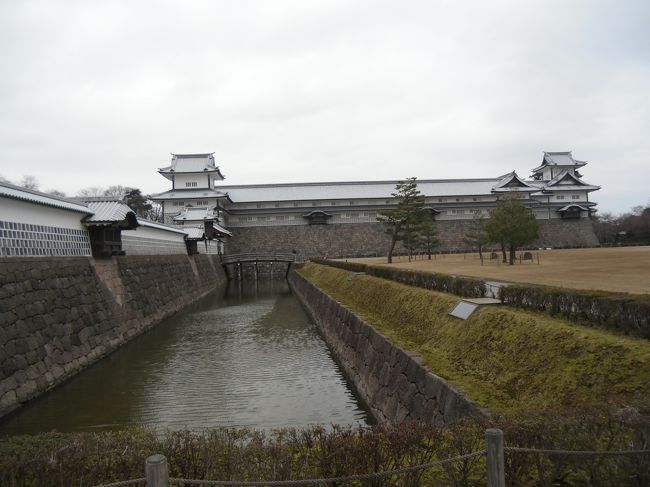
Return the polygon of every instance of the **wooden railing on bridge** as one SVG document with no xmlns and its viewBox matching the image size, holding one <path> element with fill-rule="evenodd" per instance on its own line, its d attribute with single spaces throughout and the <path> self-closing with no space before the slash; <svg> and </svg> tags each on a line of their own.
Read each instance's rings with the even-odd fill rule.
<svg viewBox="0 0 650 487">
<path fill-rule="evenodd" d="M 227 268 L 234 265 L 237 279 L 242 280 L 243 276 L 242 269 L 242 264 L 253 264 L 254 268 L 254 275 L 256 280 L 258 277 L 258 264 L 267 262 L 274 263 L 287 263 L 285 277 L 289 275 L 293 265 L 296 261 L 296 254 L 292 253 L 244 253 L 240 254 L 222 255 L 221 263 L 225 270 L 228 280 L 235 278 Z"/>
<path fill-rule="evenodd" d="M 290 253 L 244 253 L 240 254 L 223 255 L 221 262 L 223 264 L 231 264 L 255 262 L 286 262 L 291 263 L 296 262 L 296 254 Z"/>
</svg>

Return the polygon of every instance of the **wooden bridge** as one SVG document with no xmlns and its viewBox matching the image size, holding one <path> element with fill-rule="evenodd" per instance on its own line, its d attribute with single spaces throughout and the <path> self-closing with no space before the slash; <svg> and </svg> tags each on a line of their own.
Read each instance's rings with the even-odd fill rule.
<svg viewBox="0 0 650 487">
<path fill-rule="evenodd" d="M 287 263 L 286 276 L 291 271 L 292 264 L 296 262 L 296 254 L 292 253 L 244 253 L 240 254 L 222 255 L 221 262 L 226 272 L 228 279 L 232 279 L 231 273 L 229 272 L 228 267 L 231 266 L 236 268 L 237 277 L 241 280 L 242 276 L 241 268 L 243 264 L 252 264 L 255 269 L 255 278 L 259 277 L 257 263 Z"/>
</svg>

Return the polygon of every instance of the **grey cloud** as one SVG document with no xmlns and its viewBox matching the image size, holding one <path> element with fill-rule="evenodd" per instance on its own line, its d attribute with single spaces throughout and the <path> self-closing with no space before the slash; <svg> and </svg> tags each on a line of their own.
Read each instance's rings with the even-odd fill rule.
<svg viewBox="0 0 650 487">
<path fill-rule="evenodd" d="M 573 149 L 575 157 L 591 161 L 584 172 L 587 181 L 604 186 L 596 195 L 602 210 L 621 211 L 648 200 L 650 111 L 646 87 L 650 85 L 650 3 L 643 1 L 614 2 L 596 1 L 397 2 L 207 1 L 177 2 L 5 2 L 0 5 L 0 62 L 9 67 L 0 79 L 0 144 L 4 150 L 0 173 L 16 181 L 25 173 L 33 174 L 45 185 L 73 193 L 85 186 L 124 184 L 139 186 L 146 192 L 166 189 L 166 182 L 154 171 L 168 162 L 169 152 L 215 151 L 229 183 L 334 180 L 493 176 L 515 169 L 524 175 L 541 160 L 541 151 Z"/>
</svg>

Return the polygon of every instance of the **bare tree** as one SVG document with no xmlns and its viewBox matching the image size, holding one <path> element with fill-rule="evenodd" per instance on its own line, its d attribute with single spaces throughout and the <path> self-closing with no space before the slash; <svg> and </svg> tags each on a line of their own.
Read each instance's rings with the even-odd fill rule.
<svg viewBox="0 0 650 487">
<path fill-rule="evenodd" d="M 38 181 L 34 176 L 30 175 L 26 175 L 21 179 L 20 186 L 21 186 L 27 189 L 32 190 L 38 190 L 40 185 Z"/>
<path fill-rule="evenodd" d="M 55 189 L 51 189 L 46 191 L 46 193 L 47 193 L 54 196 L 61 197 L 66 197 L 66 194 L 63 192 L 59 190 Z"/>
<path fill-rule="evenodd" d="M 84 197 L 92 197 L 105 195 L 104 194 L 105 189 L 100 187 L 88 187 L 78 191 L 77 196 Z"/>
<path fill-rule="evenodd" d="M 127 186 L 119 185 L 113 185 L 106 188 L 103 192 L 103 196 L 113 196 L 122 198 L 133 189 Z"/>
</svg>

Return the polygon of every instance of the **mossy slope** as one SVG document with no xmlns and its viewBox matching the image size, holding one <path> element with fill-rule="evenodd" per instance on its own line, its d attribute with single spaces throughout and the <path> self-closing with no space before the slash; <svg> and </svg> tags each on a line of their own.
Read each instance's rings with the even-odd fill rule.
<svg viewBox="0 0 650 487">
<path fill-rule="evenodd" d="M 585 328 L 543 314 L 517 310 L 505 307 L 484 307 L 464 322 L 448 315 L 460 298 L 365 275 L 356 275 L 346 271 L 315 264 L 308 264 L 298 271 L 317 286 L 359 314 L 397 344 L 407 349 L 420 352 L 426 365 L 436 374 L 447 379 L 468 393 L 471 398 L 483 406 L 503 411 L 580 407 L 606 403 L 628 405 L 646 402 L 650 391 L 650 345 L 648 341 L 616 336 L 603 331 Z"/>
</svg>

